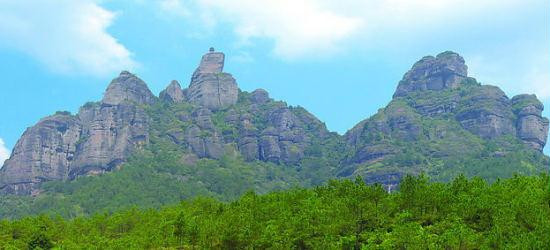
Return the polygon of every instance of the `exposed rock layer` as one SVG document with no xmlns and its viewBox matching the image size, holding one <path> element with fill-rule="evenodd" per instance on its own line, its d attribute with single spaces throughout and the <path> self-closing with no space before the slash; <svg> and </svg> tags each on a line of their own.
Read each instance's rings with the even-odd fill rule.
<svg viewBox="0 0 550 250">
<path fill-rule="evenodd" d="M 225 55 L 212 50 L 202 57 L 187 89 L 182 89 L 177 81 L 173 81 L 160 94 L 160 101 L 152 94 L 143 81 L 125 70 L 110 83 L 101 102 L 85 104 L 75 116 L 63 111 L 42 119 L 34 127 L 28 128 L 17 143 L 11 156 L 0 170 L 0 192 L 16 194 L 35 194 L 40 191 L 39 184 L 45 181 L 73 179 L 85 175 L 94 175 L 113 170 L 122 163 L 137 149 L 147 145 L 153 133 L 180 146 L 186 155 L 185 163 L 192 164 L 199 158 L 221 159 L 226 153 L 239 153 L 246 161 L 261 161 L 287 165 L 300 166 L 306 161 L 331 164 L 335 175 L 346 177 L 360 175 L 370 182 L 379 182 L 394 187 L 405 174 L 417 174 L 421 171 L 445 171 L 445 160 L 455 155 L 470 157 L 504 157 L 511 152 L 515 142 L 527 150 L 542 151 L 547 141 L 549 121 L 542 116 L 543 104 L 533 95 L 519 95 L 510 99 L 497 87 L 480 84 L 468 75 L 464 59 L 454 52 L 445 52 L 438 55 L 425 57 L 413 65 L 400 81 L 392 101 L 375 115 L 359 123 L 343 136 L 327 131 L 325 124 L 301 107 L 292 107 L 270 98 L 267 91 L 258 89 L 250 93 L 240 91 L 234 78 L 223 71 Z M 152 125 L 155 115 L 150 112 L 151 107 L 163 107 L 175 112 L 162 117 L 172 119 L 166 128 Z M 436 166 L 433 170 L 414 166 Z"/>
<path fill-rule="evenodd" d="M 542 151 L 546 143 L 548 135 L 549 123 L 548 118 L 542 116 L 542 112 L 544 108 L 541 102 L 537 99 L 535 95 L 524 95 L 514 96 L 511 100 L 514 112 L 517 117 L 516 125 L 517 127 L 517 136 L 527 144 L 537 150 Z"/>
<path fill-rule="evenodd" d="M 162 100 L 175 103 L 183 102 L 186 99 L 185 94 L 180 85 L 176 80 L 173 80 L 167 87 L 166 89 L 160 92 L 159 97 Z"/>
<path fill-rule="evenodd" d="M 122 163 L 136 147 L 146 144 L 148 140 L 148 117 L 138 105 L 145 105 L 152 104 L 156 99 L 142 80 L 129 72 L 123 71 L 120 76 L 114 79 L 108 87 L 101 103 L 89 103 L 83 106 L 77 115 L 73 115 L 63 112 L 43 119 L 34 126 L 26 130 L 16 145 L 11 156 L 0 171 L 0 191 L 7 193 L 22 194 L 30 194 L 37 191 L 36 187 L 42 182 L 52 180 L 62 180 L 73 179 L 81 175 L 98 174 L 112 169 Z"/>
<path fill-rule="evenodd" d="M 188 100 L 192 103 L 198 104 L 212 110 L 217 110 L 229 107 L 237 102 L 238 96 L 238 87 L 234 78 L 230 74 L 222 72 L 224 64 L 225 55 L 220 52 L 214 52 L 212 51 L 203 56 L 199 66 L 193 74 L 190 85 L 186 93 Z"/>
<path fill-rule="evenodd" d="M 467 75 L 467 67 L 463 58 L 456 53 L 448 51 L 435 56 L 437 57 L 427 56 L 414 64 L 411 70 L 408 71 L 400 82 L 394 95 L 394 97 L 404 96 L 408 93 L 413 91 L 434 90 L 453 89 L 457 88 Z"/>
<path fill-rule="evenodd" d="M 435 163 L 421 161 L 429 160 L 442 162 L 456 155 L 467 157 L 488 157 L 479 154 L 483 151 L 497 150 L 490 153 L 496 157 L 507 156 L 506 150 L 512 150 L 515 141 L 522 142 L 533 150 L 542 151 L 547 140 L 548 128 L 548 119 L 541 116 L 543 105 L 534 95 L 519 95 L 510 100 L 502 90 L 494 86 L 480 84 L 473 78 L 467 76 L 467 67 L 462 57 L 453 52 L 444 52 L 435 57 L 428 56 L 415 63 L 399 83 L 393 99 L 388 106 L 370 118 L 363 121 L 347 132 L 344 136 L 353 153 L 344 159 L 345 163 L 340 173 L 341 176 L 360 175 L 371 181 L 382 182 L 388 185 L 395 185 L 404 174 L 418 174 L 420 167 Z M 409 166 L 396 168 L 391 166 L 394 162 L 408 162 Z M 495 142 L 494 149 L 487 147 Z M 387 165 L 376 168 L 371 166 Z M 433 171 L 428 168 L 421 171 Z"/>
</svg>

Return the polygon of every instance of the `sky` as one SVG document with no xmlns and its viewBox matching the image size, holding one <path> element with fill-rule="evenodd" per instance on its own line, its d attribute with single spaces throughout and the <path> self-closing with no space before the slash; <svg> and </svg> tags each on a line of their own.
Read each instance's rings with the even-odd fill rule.
<svg viewBox="0 0 550 250">
<path fill-rule="evenodd" d="M 76 112 L 84 102 L 100 100 L 109 82 L 123 70 L 130 70 L 144 80 L 156 95 L 174 79 L 186 87 L 201 57 L 211 46 L 227 54 L 224 71 L 233 74 L 242 90 L 266 89 L 274 99 L 286 101 L 290 105 L 304 107 L 324 122 L 330 130 L 342 134 L 362 120 L 372 115 L 389 102 L 398 82 L 413 63 L 426 55 L 434 55 L 447 50 L 458 52 L 464 57 L 469 68 L 469 74 L 483 83 L 501 87 L 509 97 L 522 93 L 534 93 L 549 107 L 550 89 L 550 56 L 549 17 L 550 1 L 544 0 L 303 0 L 120 0 L 50 0 L 34 1 L 0 0 L 0 162 L 6 159 L 22 133 L 41 118 L 61 110 Z M 549 117 L 550 108 L 543 114 Z"/>
</svg>

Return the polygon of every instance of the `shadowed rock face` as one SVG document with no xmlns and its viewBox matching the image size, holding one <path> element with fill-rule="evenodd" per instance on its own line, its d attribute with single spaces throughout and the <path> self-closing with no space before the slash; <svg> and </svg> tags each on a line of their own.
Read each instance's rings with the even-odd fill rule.
<svg viewBox="0 0 550 250">
<path fill-rule="evenodd" d="M 159 98 L 162 100 L 174 103 L 178 103 L 183 101 L 185 100 L 185 96 L 183 91 L 181 88 L 180 83 L 175 80 L 173 80 L 167 87 L 166 89 L 161 92 L 160 91 Z"/>
<path fill-rule="evenodd" d="M 267 102 L 270 101 L 269 95 L 267 91 L 263 89 L 255 89 L 251 94 L 251 101 L 254 103 L 258 104 L 262 104 Z"/>
<path fill-rule="evenodd" d="M 192 77 L 190 85 L 186 92 L 187 98 L 190 102 L 203 106 L 212 110 L 217 110 L 226 108 L 236 103 L 238 98 L 238 87 L 236 81 L 230 74 L 222 72 L 224 64 L 224 54 L 220 52 L 215 52 L 211 51 L 203 56 L 199 65 Z"/>
</svg>

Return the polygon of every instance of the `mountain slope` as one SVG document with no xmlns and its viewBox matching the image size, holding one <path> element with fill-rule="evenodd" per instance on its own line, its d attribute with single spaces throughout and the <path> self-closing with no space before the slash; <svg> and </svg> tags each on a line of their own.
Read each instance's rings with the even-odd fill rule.
<svg viewBox="0 0 550 250">
<path fill-rule="evenodd" d="M 266 91 L 259 89 L 250 93 L 239 89 L 236 81 L 229 73 L 223 72 L 225 54 L 211 50 L 203 56 L 187 88 L 182 89 L 178 81 L 173 81 L 156 98 L 138 76 L 124 71 L 109 84 L 102 101 L 86 103 L 75 116 L 63 111 L 44 118 L 24 133 L 0 172 L 0 192 L 5 194 L 2 200 L 3 215 L 26 214 L 49 210 L 60 211 L 67 215 L 94 213 L 103 209 L 113 211 L 130 206 L 155 207 L 198 195 L 207 195 L 222 199 L 233 199 L 249 189 L 264 192 L 298 186 L 318 185 L 332 178 L 362 176 L 368 183 L 379 182 L 391 190 L 407 174 L 425 173 L 433 179 L 446 181 L 461 173 L 470 176 L 480 176 L 488 180 L 510 176 L 515 173 L 532 174 L 544 172 L 549 160 L 541 151 L 547 141 L 548 119 L 541 116 L 543 105 L 534 95 L 520 95 L 509 99 L 498 87 L 481 84 L 467 75 L 467 67 L 462 57 L 452 51 L 422 58 L 405 74 L 389 104 L 371 117 L 362 121 L 342 136 L 327 130 L 326 125 L 304 109 L 271 99 Z"/>
<path fill-rule="evenodd" d="M 462 57 L 453 52 L 445 52 L 433 57 L 425 57 L 413 65 L 400 82 L 392 100 L 386 107 L 373 116 L 361 122 L 344 135 L 352 153 L 346 160 L 339 176 L 361 175 L 371 182 L 380 182 L 390 185 L 396 185 L 401 177 L 407 174 L 417 174 L 424 172 L 438 180 L 448 180 L 461 172 L 469 176 L 478 176 L 491 180 L 510 176 L 515 173 L 532 174 L 543 172 L 548 164 L 548 158 L 541 153 L 546 142 L 548 130 L 548 119 L 541 116 L 543 105 L 534 95 L 519 95 L 510 99 L 496 86 L 482 85 L 473 78 L 467 76 L 467 68 Z"/>
<path fill-rule="evenodd" d="M 45 182 L 74 180 L 81 176 L 98 175 L 121 167 L 131 156 L 144 150 L 156 151 L 156 145 L 167 144 L 181 152 L 181 164 L 194 165 L 197 160 L 205 158 L 218 160 L 227 155 L 238 154 L 239 159 L 249 162 L 258 161 L 290 166 L 312 165 L 313 161 L 321 163 L 323 169 L 336 168 L 341 157 L 325 157 L 341 151 L 339 134 L 329 132 L 324 124 L 301 107 L 290 107 L 283 102 L 272 100 L 266 91 L 259 89 L 250 93 L 239 91 L 235 80 L 230 74 L 223 72 L 224 53 L 210 51 L 202 59 L 187 89 L 182 89 L 177 81 L 173 81 L 160 95 L 160 99 L 154 96 L 143 81 L 131 73 L 124 71 L 109 84 L 102 101 L 86 103 L 75 116 L 65 112 L 59 112 L 42 120 L 26 131 L 18 142 L 11 156 L 0 171 L 0 189 L 3 193 L 36 195 L 41 192 L 40 184 Z M 321 179 L 330 178 L 330 173 Z"/>
</svg>

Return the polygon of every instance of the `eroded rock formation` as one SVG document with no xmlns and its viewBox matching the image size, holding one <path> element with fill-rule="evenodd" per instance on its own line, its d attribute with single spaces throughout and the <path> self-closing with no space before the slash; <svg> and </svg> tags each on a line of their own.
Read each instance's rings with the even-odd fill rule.
<svg viewBox="0 0 550 250">
<path fill-rule="evenodd" d="M 159 93 L 159 98 L 162 100 L 170 102 L 175 103 L 183 102 L 186 99 L 185 94 L 180 85 L 178 81 L 174 80 L 167 86 L 167 88 Z"/>
<path fill-rule="evenodd" d="M 40 192 L 40 183 L 52 180 L 70 180 L 80 176 L 100 174 L 117 168 L 137 149 L 146 147 L 153 138 L 175 143 L 185 154 L 183 162 L 194 165 L 199 158 L 222 159 L 225 154 L 239 154 L 245 161 L 261 161 L 300 167 L 307 160 L 314 167 L 331 165 L 334 176 L 363 176 L 367 182 L 379 182 L 393 188 L 404 175 L 423 172 L 450 175 L 462 170 L 461 157 L 487 159 L 506 157 L 515 150 L 542 151 L 547 141 L 549 121 L 542 116 L 543 104 L 533 95 L 519 95 L 510 99 L 498 87 L 480 84 L 468 75 L 464 59 L 456 53 L 448 52 L 422 58 L 403 76 L 390 103 L 373 116 L 362 121 L 342 136 L 329 132 L 324 124 L 304 109 L 271 99 L 267 91 L 259 88 L 250 93 L 239 90 L 235 79 L 229 74 L 223 72 L 225 55 L 212 49 L 202 57 L 187 89 L 183 89 L 175 79 L 156 98 L 143 81 L 125 70 L 110 83 L 101 101 L 84 105 L 75 116 L 62 111 L 39 121 L 35 126 L 28 128 L 17 143 L 11 156 L 0 170 L 0 192 L 14 194 L 35 194 Z"/>
<path fill-rule="evenodd" d="M 43 181 L 73 179 L 82 175 L 96 174 L 111 170 L 119 165 L 129 156 L 133 149 L 147 143 L 148 139 L 148 117 L 138 105 L 145 105 L 152 104 L 156 98 L 149 90 L 143 81 L 127 71 L 123 71 L 120 76 L 114 79 L 108 87 L 101 102 L 97 103 L 89 103 L 83 106 L 77 115 L 71 115 L 67 112 L 60 112 L 55 115 L 42 119 L 34 126 L 27 129 L 16 145 L 11 156 L 0 171 L 0 191 L 5 193 L 22 194 L 29 194 L 38 192 L 37 186 Z"/>
<path fill-rule="evenodd" d="M 467 76 L 467 67 L 463 58 L 456 53 L 448 51 L 440 54 L 435 57 L 431 56 L 426 56 L 414 64 L 411 70 L 408 71 L 400 82 L 394 95 L 394 97 L 404 96 L 408 93 L 413 91 L 434 90 L 453 89 L 457 88 L 460 84 Z"/>
<path fill-rule="evenodd" d="M 212 110 L 217 110 L 229 107 L 237 102 L 238 96 L 238 87 L 236 81 L 230 74 L 222 72 L 224 64 L 225 55 L 220 52 L 215 52 L 212 48 L 211 51 L 203 56 L 199 66 L 193 74 L 190 85 L 186 92 L 187 97 L 190 102 L 203 106 Z"/>
<path fill-rule="evenodd" d="M 538 151 L 542 151 L 546 143 L 548 135 L 549 123 L 548 118 L 542 116 L 542 112 L 544 108 L 543 104 L 537 99 L 535 95 L 528 95 L 524 94 L 522 95 L 514 96 L 511 100 L 514 112 L 517 116 L 516 126 L 517 136 L 527 144 Z"/>
</svg>

